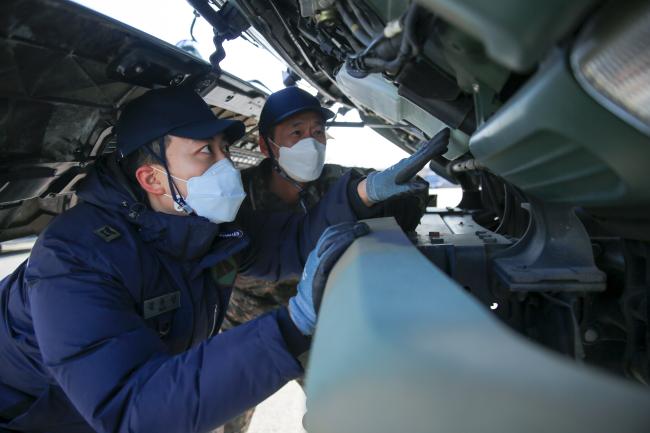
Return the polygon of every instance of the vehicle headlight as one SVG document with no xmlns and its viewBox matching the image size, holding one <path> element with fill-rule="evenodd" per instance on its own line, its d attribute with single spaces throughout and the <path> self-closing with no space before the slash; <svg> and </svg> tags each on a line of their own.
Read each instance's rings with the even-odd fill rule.
<svg viewBox="0 0 650 433">
<path fill-rule="evenodd" d="M 650 135 L 650 3 L 642 1 L 626 2 L 624 6 L 619 3 L 605 9 L 587 28 L 579 39 L 571 56 L 571 61 L 575 76 L 585 90 L 600 103 L 619 117 L 644 133 Z"/>
</svg>

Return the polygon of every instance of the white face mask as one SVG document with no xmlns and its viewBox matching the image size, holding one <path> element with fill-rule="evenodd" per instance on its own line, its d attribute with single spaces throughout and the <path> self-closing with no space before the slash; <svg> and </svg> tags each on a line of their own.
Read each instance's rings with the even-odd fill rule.
<svg viewBox="0 0 650 433">
<path fill-rule="evenodd" d="M 320 175 L 324 166 L 325 158 L 326 146 L 312 137 L 307 137 L 302 139 L 291 147 L 282 147 L 277 145 L 273 140 L 268 140 L 279 149 L 278 163 L 288 176 L 299 182 L 309 182 L 317 179 Z"/>
<path fill-rule="evenodd" d="M 229 159 L 222 159 L 214 164 L 201 175 L 186 180 L 169 175 L 175 179 L 187 183 L 188 196 L 183 199 L 197 215 L 204 217 L 215 223 L 229 222 L 234 221 L 239 208 L 246 195 L 243 186 L 240 174 Z M 176 211 L 182 211 L 183 207 L 174 201 Z M 167 193 L 165 195 L 171 198 Z"/>
</svg>

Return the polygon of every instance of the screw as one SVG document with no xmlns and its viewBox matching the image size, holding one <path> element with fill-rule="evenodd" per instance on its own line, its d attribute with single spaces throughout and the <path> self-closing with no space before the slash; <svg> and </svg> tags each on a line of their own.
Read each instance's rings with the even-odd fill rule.
<svg viewBox="0 0 650 433">
<path fill-rule="evenodd" d="M 599 337 L 598 333 L 595 329 L 591 328 L 590 328 L 585 331 L 584 338 L 586 343 L 593 343 L 597 341 Z"/>
</svg>

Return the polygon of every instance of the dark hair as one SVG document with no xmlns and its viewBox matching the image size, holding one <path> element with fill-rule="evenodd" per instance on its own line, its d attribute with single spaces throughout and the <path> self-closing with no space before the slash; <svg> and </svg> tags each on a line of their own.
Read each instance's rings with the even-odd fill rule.
<svg viewBox="0 0 650 433">
<path fill-rule="evenodd" d="M 275 140 L 276 125 L 274 125 L 270 127 L 267 134 L 266 133 L 266 137 L 270 137 L 271 139 Z"/>
<path fill-rule="evenodd" d="M 121 161 L 122 169 L 129 180 L 130 181 L 139 187 L 139 185 L 135 175 L 138 168 L 143 165 L 154 164 L 161 164 L 159 160 L 152 155 L 144 146 L 142 146 L 136 150 Z M 149 149 L 157 155 L 161 155 L 160 139 L 156 139 L 148 145 Z M 166 135 L 163 140 L 164 150 L 165 152 L 170 140 L 170 136 Z"/>
<path fill-rule="evenodd" d="M 272 148 L 271 149 L 272 144 L 270 143 L 269 138 L 275 142 L 275 135 L 276 125 L 273 125 L 263 137 L 265 142 L 271 158 L 276 158 L 276 157 Z"/>
</svg>

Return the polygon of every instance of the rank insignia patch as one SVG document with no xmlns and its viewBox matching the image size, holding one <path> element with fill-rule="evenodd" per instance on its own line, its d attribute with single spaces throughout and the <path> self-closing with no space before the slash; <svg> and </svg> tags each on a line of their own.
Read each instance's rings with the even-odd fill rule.
<svg viewBox="0 0 650 433">
<path fill-rule="evenodd" d="M 112 241 L 121 237 L 121 233 L 112 227 L 107 225 L 103 226 L 98 229 L 94 230 L 94 233 L 104 240 L 107 243 Z"/>
</svg>

